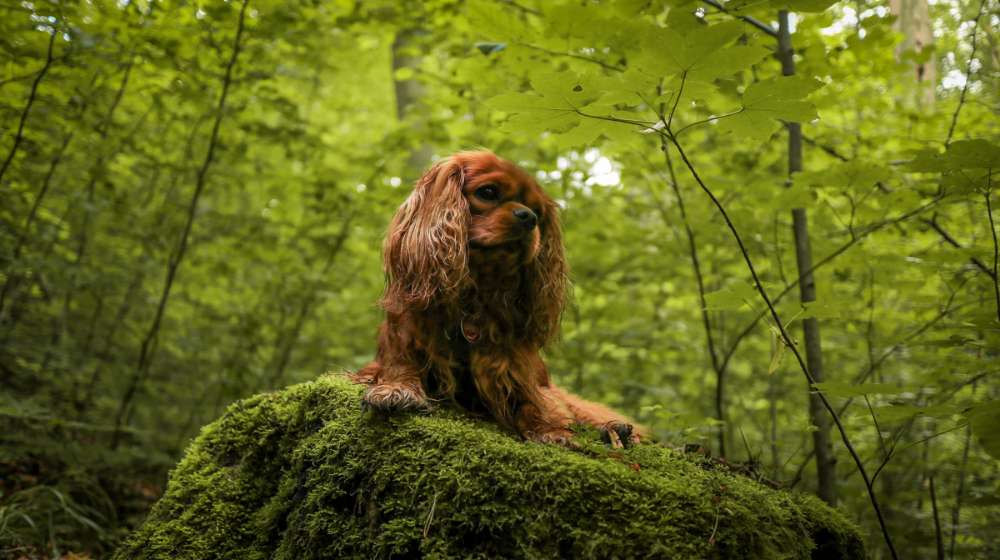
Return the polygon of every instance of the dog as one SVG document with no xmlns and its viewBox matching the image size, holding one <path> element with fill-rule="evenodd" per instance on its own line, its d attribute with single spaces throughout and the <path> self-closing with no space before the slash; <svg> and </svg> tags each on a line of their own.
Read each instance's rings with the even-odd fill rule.
<svg viewBox="0 0 1000 560">
<path fill-rule="evenodd" d="M 431 409 L 436 401 L 452 401 L 466 409 L 486 414 L 527 440 L 568 445 L 572 434 L 570 426 L 576 422 L 597 427 L 608 442 L 631 445 L 646 437 L 644 429 L 605 406 L 585 400 L 554 385 L 539 351 L 556 337 L 568 290 L 567 266 L 563 250 L 557 205 L 528 173 L 490 151 L 459 152 L 429 168 L 393 217 L 383 248 L 387 287 L 380 302 L 386 317 L 379 330 L 376 359 L 352 376 L 367 387 L 362 398 L 365 407 L 384 412 Z"/>
</svg>

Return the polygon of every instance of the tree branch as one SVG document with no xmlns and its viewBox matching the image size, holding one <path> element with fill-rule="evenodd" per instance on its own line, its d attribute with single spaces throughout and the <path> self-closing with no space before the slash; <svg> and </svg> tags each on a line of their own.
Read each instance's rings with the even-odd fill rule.
<svg viewBox="0 0 1000 560">
<path fill-rule="evenodd" d="M 0 168 L 0 185 L 2 185 L 3 178 L 5 174 L 16 154 L 23 138 L 23 133 L 26 121 L 33 105 L 36 97 L 38 86 L 49 70 L 53 61 L 53 53 L 54 43 L 58 34 L 58 30 L 53 28 L 49 38 L 45 63 L 33 82 L 30 91 L 29 96 L 20 117 L 17 131 L 15 135 L 14 141 L 8 155 Z"/>
<path fill-rule="evenodd" d="M 973 61 L 977 50 L 977 38 L 978 24 L 983 14 L 987 0 L 981 0 L 980 6 L 976 16 L 973 21 L 973 26 L 971 44 L 972 49 L 966 66 L 965 79 L 960 95 L 959 102 L 953 114 L 951 122 L 945 142 L 946 147 L 950 145 L 959 117 L 962 108 L 965 102 L 966 95 L 971 82 Z"/>
<path fill-rule="evenodd" d="M 751 275 L 758 293 L 765 304 L 783 341 L 792 353 L 808 383 L 812 386 L 815 382 L 801 354 L 796 347 L 762 284 L 740 234 L 719 200 L 703 181 L 679 143 L 668 128 L 662 132 L 673 144 L 693 177 L 715 206 L 736 241 L 744 261 Z M 821 403 L 830 415 L 840 434 L 842 442 L 854 461 L 857 471 L 862 477 L 872 506 L 878 520 L 882 534 L 891 555 L 894 559 L 898 558 L 870 478 L 859 455 L 854 448 L 846 431 L 838 415 L 822 391 L 816 393 Z"/>
<path fill-rule="evenodd" d="M 513 44 L 555 56 L 567 57 L 598 65 L 608 70 L 621 73 L 626 71 L 624 69 L 597 59 L 578 54 L 555 51 L 546 48 L 524 43 L 517 43 Z"/>
<path fill-rule="evenodd" d="M 937 223 L 936 219 L 932 218 L 931 219 L 921 218 L 920 221 L 931 227 L 936 232 L 950 245 L 959 249 L 964 249 L 966 248 Z M 970 262 L 995 281 L 997 277 L 993 271 L 977 257 L 971 255 Z"/>
<path fill-rule="evenodd" d="M 141 345 L 138 364 L 119 406 L 115 422 L 115 428 L 110 447 L 116 449 L 120 441 L 123 424 L 127 424 L 131 414 L 131 403 L 138 389 L 147 377 L 152 360 L 154 344 L 157 337 L 170 295 L 174 280 L 187 249 L 189 236 L 195 219 L 198 203 L 205 186 L 207 173 L 213 161 L 225 108 L 226 100 L 232 80 L 232 75 L 240 50 L 240 42 L 244 29 L 245 15 L 249 0 L 243 0 L 240 12 L 231 56 L 228 61 L 216 110 L 216 114 L 205 158 L 197 173 L 195 188 L 188 206 L 186 222 L 176 250 L 168 262 L 165 282 L 153 321 Z"/>
<path fill-rule="evenodd" d="M 715 0 L 701 0 L 706 4 L 716 9 L 721 12 L 741 20 L 747 23 L 768 35 L 776 38 L 779 32 L 767 24 L 753 17 L 734 14 L 725 8 L 722 4 Z"/>
<path fill-rule="evenodd" d="M 998 240 L 991 204 L 991 194 L 992 186 L 991 182 L 992 174 L 992 168 L 988 170 L 987 179 L 987 187 L 984 194 L 993 244 L 993 266 L 992 275 L 996 304 L 996 308 L 998 321 L 1000 321 L 1000 275 L 998 275 L 998 261 L 1000 261 L 1000 244 Z"/>
</svg>

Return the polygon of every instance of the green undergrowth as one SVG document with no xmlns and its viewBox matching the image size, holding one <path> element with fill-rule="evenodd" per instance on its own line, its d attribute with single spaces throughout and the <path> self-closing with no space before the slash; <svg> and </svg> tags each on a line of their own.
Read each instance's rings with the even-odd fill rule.
<svg viewBox="0 0 1000 560">
<path fill-rule="evenodd" d="M 337 374 L 237 403 L 220 419 L 205 427 L 171 475 L 167 490 L 142 526 L 117 550 L 117 558 L 332 558 L 345 557 L 512 558 L 852 558 L 864 556 L 858 530 L 840 514 L 811 496 L 774 490 L 725 469 L 706 468 L 704 461 L 664 447 L 644 444 L 625 451 L 606 448 L 592 431 L 579 434 L 580 450 L 522 442 L 488 422 L 472 419 L 457 411 L 442 410 L 429 416 L 401 415 L 384 419 L 360 411 L 360 388 Z"/>
</svg>

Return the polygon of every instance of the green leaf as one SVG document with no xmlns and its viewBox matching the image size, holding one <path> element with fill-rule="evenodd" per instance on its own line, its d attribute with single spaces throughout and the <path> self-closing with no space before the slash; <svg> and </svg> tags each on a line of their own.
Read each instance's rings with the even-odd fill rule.
<svg viewBox="0 0 1000 560">
<path fill-rule="evenodd" d="M 750 85 L 743 94 L 742 107 L 739 113 L 717 121 L 719 130 L 751 138 L 762 139 L 768 137 L 777 126 L 776 120 L 780 119 L 789 121 L 806 122 L 817 118 L 815 105 L 803 99 L 823 85 L 816 79 L 797 76 L 789 76 L 768 79 Z"/>
<path fill-rule="evenodd" d="M 686 73 L 694 79 L 709 79 L 714 76 L 730 74 L 758 61 L 766 55 L 765 48 L 757 46 L 725 47 L 743 34 L 743 24 L 731 21 L 711 26 L 691 29 L 683 28 L 650 28 L 641 39 L 642 50 L 637 54 L 635 63 L 647 73 L 662 77 L 669 77 Z"/>
<path fill-rule="evenodd" d="M 974 434 L 987 452 L 994 458 L 1000 460 L 1000 423 L 1000 400 L 994 400 L 974 406 L 965 413 Z"/>
<path fill-rule="evenodd" d="M 819 171 L 800 173 L 795 175 L 795 182 L 820 187 L 835 187 L 851 189 L 869 189 L 877 183 L 886 181 L 892 176 L 892 172 L 884 166 L 861 160 L 853 160 L 846 162 L 838 162 Z"/>
<path fill-rule="evenodd" d="M 706 305 L 706 309 L 711 310 L 735 310 L 750 306 L 757 296 L 756 288 L 749 284 L 737 284 L 705 295 Z"/>
<path fill-rule="evenodd" d="M 892 423 L 909 420 L 911 418 L 922 415 L 941 419 L 945 419 L 962 412 L 958 406 L 944 404 L 940 405 L 925 407 L 920 407 L 912 405 L 894 405 L 875 408 L 876 416 L 882 421 Z"/>
<path fill-rule="evenodd" d="M 953 142 L 944 153 L 930 149 L 917 152 L 912 160 L 907 163 L 907 167 L 914 171 L 923 172 L 941 172 L 956 171 L 964 169 L 1000 169 L 1000 147 L 984 139 L 973 139 Z"/>
</svg>

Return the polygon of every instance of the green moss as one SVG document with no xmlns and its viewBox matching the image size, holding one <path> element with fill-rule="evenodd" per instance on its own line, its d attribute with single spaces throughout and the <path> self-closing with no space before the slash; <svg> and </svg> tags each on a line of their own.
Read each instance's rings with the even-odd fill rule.
<svg viewBox="0 0 1000 560">
<path fill-rule="evenodd" d="M 277 393 L 260 395 L 233 405 L 222 418 L 204 428 L 172 475 L 167 491 L 145 522 L 117 552 L 117 558 L 379 558 L 424 556 L 429 558 L 562 557 L 585 558 L 856 558 L 864 555 L 857 529 L 836 512 L 810 496 L 771 490 L 747 478 L 704 466 L 682 453 L 651 444 L 616 452 L 599 444 L 594 433 L 580 435 L 582 450 L 522 442 L 489 424 L 446 409 L 432 416 L 402 415 L 381 419 L 360 412 L 360 388 L 333 374 Z"/>
</svg>

